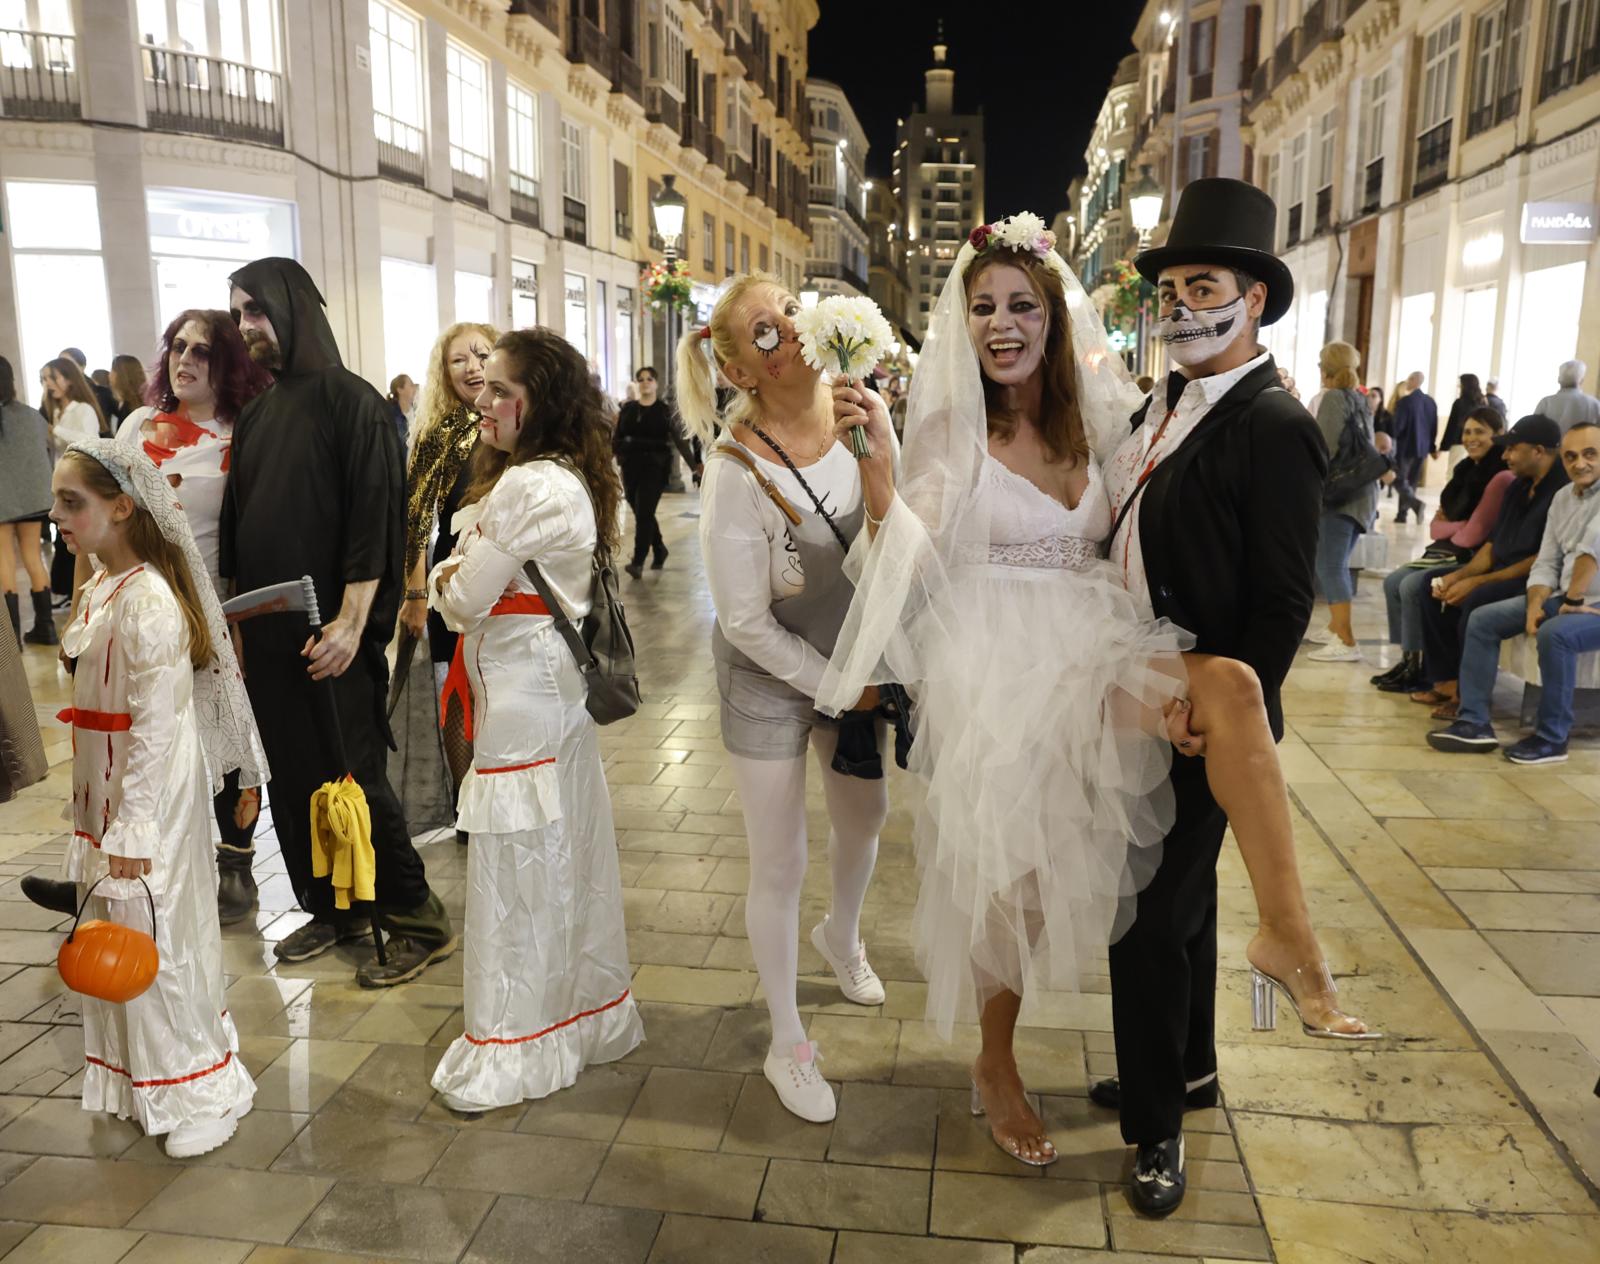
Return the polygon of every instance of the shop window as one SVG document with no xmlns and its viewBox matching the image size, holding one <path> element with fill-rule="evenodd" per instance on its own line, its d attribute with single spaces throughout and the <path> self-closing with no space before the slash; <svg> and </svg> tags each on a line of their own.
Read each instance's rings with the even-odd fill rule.
<svg viewBox="0 0 1600 1264">
<path fill-rule="evenodd" d="M 511 264 L 511 324 L 514 329 L 528 329 L 538 326 L 538 285 L 536 265 L 531 261 L 513 258 Z"/>
<path fill-rule="evenodd" d="M 394 157 L 408 155 L 415 159 L 415 175 L 420 178 L 423 147 L 423 81 L 420 24 L 412 16 L 380 0 L 369 0 L 371 70 L 375 133 L 380 146 L 380 164 L 386 157 L 384 147 L 388 146 Z M 401 166 L 411 166 L 403 159 L 398 159 Z"/>
<path fill-rule="evenodd" d="M 487 64 L 460 46 L 451 43 L 446 46 L 446 75 L 451 169 L 476 181 L 487 181 L 489 144 L 487 111 L 488 97 Z"/>
<path fill-rule="evenodd" d="M 197 296 L 213 296 L 200 306 L 220 306 L 228 291 L 228 276 L 250 260 L 266 256 L 296 256 L 293 203 L 173 189 L 149 189 L 145 195 L 151 254 L 155 265 L 158 317 L 163 326 L 180 312 L 197 305 Z"/>
<path fill-rule="evenodd" d="M 634 377 L 634 290 L 630 287 L 619 286 L 617 290 L 614 326 L 615 340 L 615 383 L 623 388 Z"/>
<path fill-rule="evenodd" d="M 587 280 L 583 275 L 569 272 L 564 275 L 564 291 L 565 339 L 586 359 L 589 355 Z"/>
<path fill-rule="evenodd" d="M 438 333 L 439 296 L 433 266 L 385 256 L 380 262 L 384 342 L 384 379 L 391 380 L 402 373 L 422 382 L 426 375 L 429 355 Z"/>
<path fill-rule="evenodd" d="M 68 344 L 83 348 L 92 368 L 108 367 L 113 353 L 96 192 L 92 185 L 8 180 L 4 186 L 7 205 L 7 229 L 13 254 L 18 322 L 22 343 L 22 364 L 18 370 L 17 387 L 20 398 L 36 400 L 37 375 L 44 364 Z"/>
<path fill-rule="evenodd" d="M 493 278 L 488 275 L 466 271 L 457 271 L 454 278 L 455 320 L 494 325 L 499 323 L 494 319 L 493 300 Z"/>
</svg>

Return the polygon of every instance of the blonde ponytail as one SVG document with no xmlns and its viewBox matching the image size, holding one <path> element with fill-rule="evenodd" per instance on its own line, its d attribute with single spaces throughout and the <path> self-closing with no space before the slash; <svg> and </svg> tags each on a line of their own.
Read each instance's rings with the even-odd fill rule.
<svg viewBox="0 0 1600 1264">
<path fill-rule="evenodd" d="M 745 423 L 755 412 L 751 395 L 735 390 L 725 407 L 719 408 L 717 401 L 717 383 L 721 366 L 736 353 L 738 344 L 732 325 L 732 309 L 749 290 L 764 284 L 786 289 L 782 282 L 768 273 L 757 271 L 740 275 L 727 284 L 714 306 L 708 326 L 691 331 L 680 340 L 675 352 L 677 371 L 677 409 L 688 426 L 705 444 L 713 441 L 719 428 Z"/>
</svg>

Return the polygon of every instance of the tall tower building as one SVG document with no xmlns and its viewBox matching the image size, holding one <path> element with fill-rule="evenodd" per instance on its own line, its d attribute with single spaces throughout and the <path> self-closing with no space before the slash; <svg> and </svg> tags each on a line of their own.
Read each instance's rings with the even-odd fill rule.
<svg viewBox="0 0 1600 1264">
<path fill-rule="evenodd" d="M 925 334 L 930 314 L 960 246 L 973 227 L 984 221 L 984 145 L 982 112 L 960 113 L 956 111 L 955 72 L 949 65 L 941 27 L 939 41 L 933 45 L 933 64 L 925 73 L 925 107 L 900 120 L 892 184 L 900 204 L 910 296 L 907 324 L 919 341 Z"/>
</svg>

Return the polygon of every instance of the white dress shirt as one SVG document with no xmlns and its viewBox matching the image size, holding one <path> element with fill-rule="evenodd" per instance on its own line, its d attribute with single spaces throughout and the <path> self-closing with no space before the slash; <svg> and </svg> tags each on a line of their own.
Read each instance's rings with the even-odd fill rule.
<svg viewBox="0 0 1600 1264">
<path fill-rule="evenodd" d="M 1241 379 L 1267 362 L 1270 353 L 1263 351 L 1255 358 L 1226 373 L 1189 380 L 1174 408 L 1164 413 L 1159 406 L 1165 399 L 1166 381 L 1159 382 L 1142 425 L 1129 436 L 1104 470 L 1104 479 L 1111 501 L 1113 520 L 1140 484 L 1164 460 L 1178 449 L 1216 404 Z M 1125 586 L 1147 612 L 1153 612 L 1140 544 L 1139 505 L 1129 511 L 1110 544 L 1110 559 L 1120 569 Z"/>
</svg>

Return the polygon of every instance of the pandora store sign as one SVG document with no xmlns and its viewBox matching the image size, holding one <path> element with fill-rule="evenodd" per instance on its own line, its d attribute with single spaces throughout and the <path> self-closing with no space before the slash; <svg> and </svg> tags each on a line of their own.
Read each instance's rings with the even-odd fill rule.
<svg viewBox="0 0 1600 1264">
<path fill-rule="evenodd" d="M 1571 243 L 1588 243 L 1596 240 L 1596 225 L 1600 220 L 1600 206 L 1591 202 L 1529 202 L 1524 204 L 1521 227 L 1521 241 L 1526 244 Z"/>
</svg>

